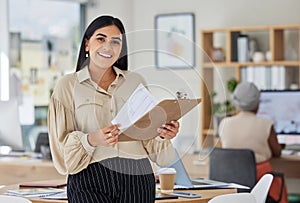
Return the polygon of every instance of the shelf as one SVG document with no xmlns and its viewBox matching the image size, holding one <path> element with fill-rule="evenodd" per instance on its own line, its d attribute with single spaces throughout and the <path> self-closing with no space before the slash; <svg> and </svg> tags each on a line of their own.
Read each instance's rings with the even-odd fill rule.
<svg viewBox="0 0 300 203">
<path fill-rule="evenodd" d="M 238 82 L 251 79 L 257 82 L 265 81 L 269 81 L 268 85 L 271 85 L 271 89 L 273 89 L 272 84 L 273 86 L 278 78 L 273 79 L 271 83 L 269 78 L 261 79 L 262 77 L 267 75 L 271 77 L 273 73 L 278 75 L 277 69 L 282 70 L 283 66 L 285 76 L 290 81 L 284 80 L 285 88 L 292 84 L 296 83 L 300 87 L 300 25 L 273 25 L 269 26 L 234 27 L 201 30 L 202 56 L 202 84 L 201 88 L 202 106 L 202 137 L 200 145 L 202 144 L 211 137 L 218 135 L 213 125 L 212 106 L 211 96 L 212 92 L 216 92 L 215 68 L 222 68 L 230 70 L 221 70 L 227 73 L 234 74 L 233 76 Z M 247 62 L 238 62 L 238 45 L 237 47 L 238 39 L 241 34 L 248 37 L 248 43 L 252 40 L 256 41 L 261 52 L 266 53 L 267 51 L 271 53 L 269 61 L 253 62 L 246 58 Z M 227 79 L 223 80 L 222 78 L 218 77 L 219 82 L 226 83 Z M 217 54 L 223 53 L 223 58 L 216 58 Z M 254 74 L 253 71 L 255 72 L 255 77 L 247 74 Z M 217 84 L 223 87 L 227 85 Z M 222 60 L 220 61 L 213 61 L 215 60 Z M 252 67 L 255 69 L 249 68 L 247 67 Z M 271 70 L 264 70 L 269 68 Z M 224 91 L 222 93 L 224 96 Z"/>
<path fill-rule="evenodd" d="M 241 62 L 243 63 L 235 62 L 228 63 L 224 62 L 218 62 L 208 63 L 210 62 L 203 63 L 203 67 L 206 68 L 223 67 L 235 67 L 252 66 L 273 66 L 277 65 L 288 66 L 300 66 L 300 61 L 274 61 L 272 62 L 265 61 L 261 62 Z"/>
<path fill-rule="evenodd" d="M 203 129 L 203 134 L 208 135 L 212 135 L 213 136 L 217 135 L 217 131 L 214 129 Z"/>
</svg>

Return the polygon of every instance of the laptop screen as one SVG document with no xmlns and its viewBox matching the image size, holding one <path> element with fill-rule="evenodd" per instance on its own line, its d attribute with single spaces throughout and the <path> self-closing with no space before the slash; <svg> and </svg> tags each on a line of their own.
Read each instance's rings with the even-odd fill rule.
<svg viewBox="0 0 300 203">
<path fill-rule="evenodd" d="M 175 158 L 174 162 L 170 165 L 170 167 L 175 168 L 176 172 L 175 183 L 176 185 L 180 185 L 188 187 L 193 187 L 192 181 L 191 181 L 190 177 L 189 177 L 187 172 L 179 155 L 177 151 L 175 149 Z"/>
</svg>

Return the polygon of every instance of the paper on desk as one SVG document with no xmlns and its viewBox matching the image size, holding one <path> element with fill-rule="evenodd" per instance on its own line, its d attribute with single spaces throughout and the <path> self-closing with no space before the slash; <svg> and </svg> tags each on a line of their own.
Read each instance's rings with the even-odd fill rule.
<svg viewBox="0 0 300 203">
<path fill-rule="evenodd" d="M 251 189 L 247 186 L 246 186 L 234 183 L 226 183 L 222 184 L 214 184 L 208 185 L 210 184 L 204 185 L 195 185 L 192 187 L 185 186 L 181 185 L 174 185 L 174 189 L 182 190 L 183 189 L 210 189 L 217 188 L 224 189 L 228 188 L 245 189 Z"/>
<path fill-rule="evenodd" d="M 195 178 L 197 179 L 192 179 L 192 183 L 195 185 L 190 186 L 174 185 L 174 189 L 197 189 L 222 188 L 230 188 L 247 189 L 251 189 L 247 186 L 245 186 L 240 184 L 234 183 L 230 183 L 219 181 L 209 179 Z"/>
<path fill-rule="evenodd" d="M 131 95 L 112 121 L 112 124 L 117 124 L 121 125 L 119 127 L 121 131 L 122 131 L 129 127 L 133 124 L 141 117 L 149 111 L 158 104 L 158 100 L 141 84 L 140 84 Z"/>
<path fill-rule="evenodd" d="M 67 192 L 66 189 L 63 193 L 59 193 L 51 195 L 41 197 L 41 198 L 51 200 L 68 200 L 67 196 Z"/>
<path fill-rule="evenodd" d="M 20 188 L 22 189 L 11 190 L 7 190 L 5 194 L 17 196 L 26 197 L 44 197 L 56 194 L 65 193 L 66 190 L 65 189 L 51 188 Z"/>
<path fill-rule="evenodd" d="M 222 187 L 221 185 L 222 188 L 230 188 L 245 189 L 250 189 L 250 187 L 243 185 L 235 183 L 227 183 L 229 184 Z"/>
</svg>

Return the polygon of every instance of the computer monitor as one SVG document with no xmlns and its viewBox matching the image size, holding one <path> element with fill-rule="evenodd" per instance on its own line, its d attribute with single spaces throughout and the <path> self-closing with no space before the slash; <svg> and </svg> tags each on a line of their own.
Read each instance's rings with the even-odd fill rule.
<svg viewBox="0 0 300 203">
<path fill-rule="evenodd" d="M 23 143 L 21 128 L 20 122 L 19 113 L 18 101 L 15 99 L 7 101 L 0 101 L 0 146 L 9 146 L 14 150 L 18 151 L 20 150 L 24 150 Z"/>
<path fill-rule="evenodd" d="M 265 90 L 261 91 L 261 95 L 258 113 L 257 114 L 258 117 L 262 117 L 271 119 L 274 121 L 274 125 L 276 133 L 277 133 L 279 142 L 283 144 L 300 144 L 300 90 L 279 90 L 273 91 Z"/>
</svg>

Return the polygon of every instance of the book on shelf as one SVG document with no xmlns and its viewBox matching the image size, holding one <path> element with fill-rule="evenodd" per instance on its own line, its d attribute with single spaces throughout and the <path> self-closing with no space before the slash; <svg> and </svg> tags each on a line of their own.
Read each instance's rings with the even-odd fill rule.
<svg viewBox="0 0 300 203">
<path fill-rule="evenodd" d="M 288 89 L 289 85 L 293 83 L 293 69 L 283 66 L 249 66 L 247 67 L 243 67 L 241 70 L 241 81 L 253 82 L 259 89 L 264 90 L 281 90 Z"/>
<path fill-rule="evenodd" d="M 231 61 L 234 62 L 238 61 L 238 53 L 237 40 L 240 34 L 240 32 L 232 32 L 231 35 Z"/>
</svg>

